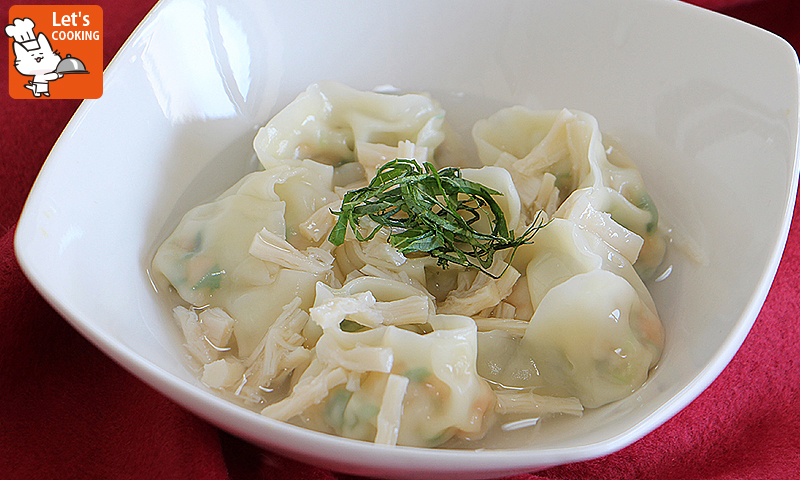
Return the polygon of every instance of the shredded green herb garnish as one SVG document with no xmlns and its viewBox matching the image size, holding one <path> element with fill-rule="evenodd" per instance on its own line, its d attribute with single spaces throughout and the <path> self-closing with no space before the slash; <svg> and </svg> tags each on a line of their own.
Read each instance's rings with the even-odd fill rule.
<svg viewBox="0 0 800 480">
<path fill-rule="evenodd" d="M 436 258 L 439 266 L 446 268 L 451 263 L 478 269 L 494 278 L 500 278 L 486 270 L 492 265 L 495 251 L 512 248 L 512 255 L 521 244 L 533 243 L 532 237 L 543 225 L 537 217 L 521 236 L 515 237 L 513 230 L 509 231 L 503 211 L 492 197 L 503 194 L 481 184 L 462 178 L 459 168 L 447 167 L 437 171 L 430 162 L 421 166 L 411 159 L 395 159 L 381 166 L 373 180 L 365 187 L 350 191 L 345 194 L 340 211 L 334 213 L 338 219 L 329 236 L 329 241 L 337 246 L 343 244 L 348 225 L 358 241 L 369 241 L 383 228 L 390 228 L 389 243 L 403 253 L 424 253 Z M 377 224 L 366 236 L 359 229 L 362 217 L 367 217 Z M 473 226 L 483 218 L 488 218 L 491 232 L 477 231 Z"/>
</svg>

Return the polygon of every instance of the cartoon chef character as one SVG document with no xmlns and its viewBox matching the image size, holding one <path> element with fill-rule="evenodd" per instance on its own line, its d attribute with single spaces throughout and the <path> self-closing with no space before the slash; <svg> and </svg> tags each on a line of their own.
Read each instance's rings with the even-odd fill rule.
<svg viewBox="0 0 800 480">
<path fill-rule="evenodd" d="M 32 91 L 35 97 L 45 96 L 49 98 L 49 82 L 64 77 L 55 71 L 61 59 L 59 52 L 53 50 L 47 37 L 42 33 L 35 35 L 33 30 L 35 23 L 29 18 L 20 19 L 15 17 L 12 24 L 5 26 L 5 34 L 14 39 L 13 48 L 16 58 L 14 64 L 15 68 L 21 75 L 34 77 L 24 86 Z"/>
</svg>

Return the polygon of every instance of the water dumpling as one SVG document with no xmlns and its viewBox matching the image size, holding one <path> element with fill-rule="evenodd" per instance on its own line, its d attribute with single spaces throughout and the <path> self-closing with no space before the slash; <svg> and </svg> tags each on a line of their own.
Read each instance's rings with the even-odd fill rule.
<svg viewBox="0 0 800 480">
<path fill-rule="evenodd" d="M 370 145 L 388 146 L 396 149 L 401 142 L 412 142 L 416 148 L 411 150 L 427 149 L 426 158 L 433 158 L 433 151 L 444 139 L 442 128 L 445 112 L 427 96 L 418 94 L 390 95 L 359 91 L 333 81 L 324 81 L 311 85 L 291 103 L 261 128 L 254 141 L 254 148 L 262 164 L 267 167 L 288 159 L 311 159 L 330 165 L 355 162 L 357 144 L 362 144 L 363 149 L 372 151 Z"/>
<path fill-rule="evenodd" d="M 332 274 L 328 271 L 285 268 L 274 261 L 265 261 L 250 253 L 251 245 L 261 231 L 267 231 L 284 242 L 286 238 L 300 248 L 308 247 L 308 240 L 297 233 L 300 224 L 320 208 L 338 198 L 331 190 L 332 168 L 310 161 L 296 161 L 294 166 L 278 165 L 266 170 L 249 174 L 214 201 L 194 208 L 185 215 L 175 230 L 159 248 L 153 260 L 154 281 L 165 290 L 168 284 L 187 302 L 195 307 L 221 307 L 236 320 L 235 335 L 241 356 L 249 355 L 271 323 L 277 318 L 281 307 L 297 296 L 304 299 L 303 308 L 310 308 L 316 282 Z"/>
<path fill-rule="evenodd" d="M 473 133 L 481 161 L 487 165 L 496 165 L 507 169 L 514 179 L 524 208 L 530 216 L 537 211 L 544 210 L 549 216 L 568 217 L 578 196 L 586 197 L 595 210 L 609 214 L 617 223 L 640 236 L 644 242 L 640 259 L 633 260 L 639 273 L 647 277 L 661 262 L 665 248 L 664 240 L 658 229 L 658 213 L 652 200 L 646 190 L 640 173 L 629 157 L 610 141 L 604 141 L 596 119 L 588 113 L 565 109 L 558 111 L 532 111 L 519 105 L 498 111 L 490 118 L 476 122 Z"/>
<path fill-rule="evenodd" d="M 521 339 L 485 334 L 479 337 L 480 347 L 495 352 L 493 378 L 507 387 L 531 387 L 547 395 L 577 397 L 585 407 L 592 408 L 623 398 L 642 385 L 659 358 L 663 344 L 663 330 L 650 294 L 627 259 L 593 232 L 565 219 L 555 218 L 538 232 L 534 243 L 520 246 L 511 264 L 524 271 L 531 302 L 534 312 Z"/>
<path fill-rule="evenodd" d="M 658 319 L 642 301 L 634 288 L 624 279 L 610 272 L 598 269 L 574 276 L 552 288 L 542 300 L 532 318 L 521 343 L 550 385 L 559 385 L 565 392 L 578 398 L 585 407 L 592 408 L 626 397 L 642 385 L 660 356 L 662 337 Z"/>
<path fill-rule="evenodd" d="M 335 290 L 319 282 L 314 307 L 310 309 L 311 319 L 322 331 L 314 347 L 314 358 L 285 399 L 264 409 L 261 414 L 286 421 L 294 418 L 309 427 L 347 437 L 379 443 L 434 447 L 456 435 L 463 438 L 480 437 L 490 425 L 484 417 L 492 411 L 494 396 L 487 382 L 478 376 L 476 367 L 477 347 L 477 329 L 471 318 L 463 316 L 435 314 L 429 298 L 412 287 L 398 282 L 371 277 L 360 277 Z"/>
</svg>

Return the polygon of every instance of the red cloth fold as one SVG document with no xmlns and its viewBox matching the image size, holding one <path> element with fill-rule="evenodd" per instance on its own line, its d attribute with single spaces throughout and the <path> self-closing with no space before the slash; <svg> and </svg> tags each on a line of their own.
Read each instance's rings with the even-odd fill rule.
<svg viewBox="0 0 800 480">
<path fill-rule="evenodd" d="M 190 414 L 116 365 L 68 325 L 41 297 L 22 274 L 13 253 L 13 228 L 38 170 L 79 102 L 14 100 L 8 96 L 8 77 L 3 73 L 0 97 L 0 159 L 0 186 L 5 200 L 0 205 L 0 444 L 0 479 L 105 479 L 176 478 L 242 480 L 256 478 L 342 479 L 350 477 L 282 458 L 225 433 Z M 796 208 L 787 246 L 774 283 L 754 327 L 734 359 L 707 391 L 670 421 L 628 448 L 600 459 L 557 467 L 533 474 L 517 475 L 514 479 L 653 479 L 670 478 L 741 479 L 800 478 L 800 226 Z M 789 0 L 695 0 L 695 4 L 726 13 L 772 31 L 800 47 L 800 2 Z M 153 2 L 104 3 L 104 54 L 106 64 L 150 8 Z M 3 0 L 3 12 L 13 4 L 29 3 Z"/>
</svg>

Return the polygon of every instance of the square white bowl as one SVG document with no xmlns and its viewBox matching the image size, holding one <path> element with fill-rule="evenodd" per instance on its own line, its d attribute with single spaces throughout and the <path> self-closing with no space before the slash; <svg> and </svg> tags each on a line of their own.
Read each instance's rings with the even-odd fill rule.
<svg viewBox="0 0 800 480">
<path fill-rule="evenodd" d="M 730 361 L 755 320 L 776 271 L 788 233 L 798 181 L 798 66 L 796 53 L 785 41 L 753 26 L 682 3 L 661 0 L 438 2 L 305 2 L 209 0 L 165 0 L 148 15 L 106 70 L 103 97 L 83 103 L 49 156 L 31 192 L 17 228 L 15 243 L 18 260 L 31 281 L 71 324 L 113 359 L 167 396 L 215 424 L 257 444 L 304 461 L 349 473 L 412 478 L 433 474 L 462 478 L 497 476 L 597 457 L 621 449 L 659 426 L 699 395 Z M 663 220 L 702 254 L 698 263 L 672 245 L 665 262 L 672 274 L 650 286 L 666 330 L 666 348 L 660 364 L 645 386 L 630 397 L 576 419 L 554 422 L 534 436 L 524 430 L 485 450 L 470 451 L 383 447 L 309 431 L 269 419 L 228 402 L 204 388 L 186 365 L 179 332 L 162 300 L 155 294 L 147 272 L 154 250 L 190 208 L 213 197 L 255 167 L 251 143 L 257 129 L 311 83 L 329 78 L 363 90 L 389 84 L 404 90 L 430 92 L 447 110 L 449 120 L 467 140 L 472 123 L 514 103 L 536 109 L 573 108 L 595 114 L 604 132 L 616 136 L 638 164 Z"/>
</svg>

